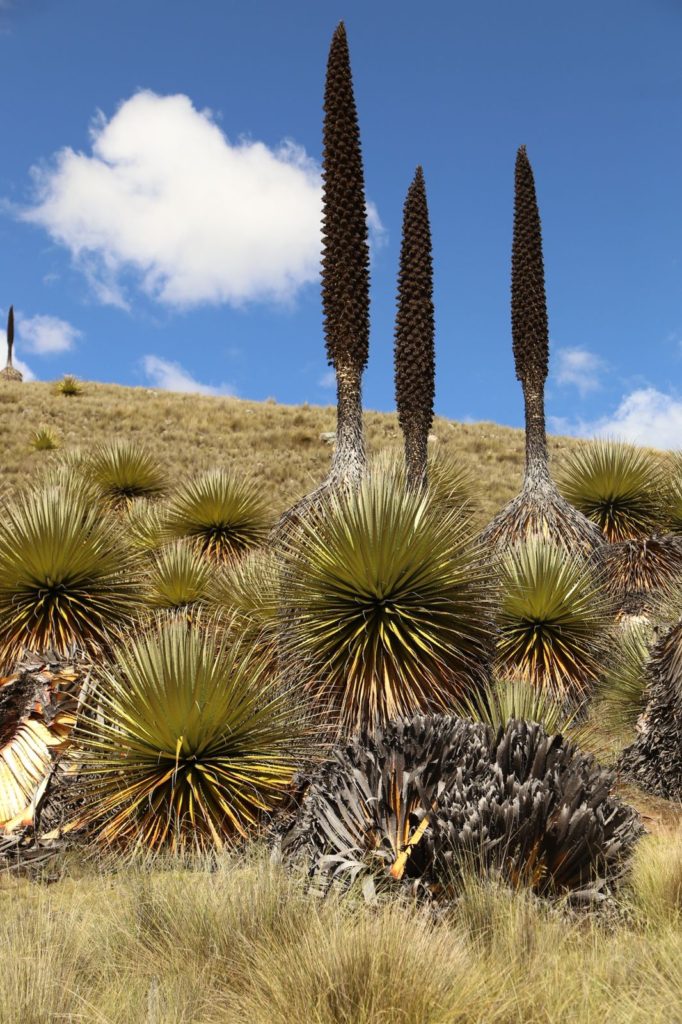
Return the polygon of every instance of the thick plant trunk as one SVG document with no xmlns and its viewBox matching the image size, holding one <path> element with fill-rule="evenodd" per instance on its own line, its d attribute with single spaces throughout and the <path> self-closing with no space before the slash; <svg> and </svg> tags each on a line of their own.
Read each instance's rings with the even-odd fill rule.
<svg viewBox="0 0 682 1024">
<path fill-rule="evenodd" d="M 428 435 L 418 427 L 404 430 L 404 443 L 407 483 L 408 487 L 416 490 L 425 489 L 428 481 L 427 474 L 428 442 Z"/>
<path fill-rule="evenodd" d="M 523 386 L 525 407 L 525 442 L 526 446 L 525 459 L 524 487 L 530 487 L 540 485 L 551 485 L 551 480 L 549 472 L 549 460 L 546 436 L 544 401 L 544 384 L 534 385 L 527 383 Z"/>
<path fill-rule="evenodd" d="M 336 368 L 337 390 L 337 423 L 336 442 L 329 479 L 330 484 L 345 484 L 356 486 L 362 481 L 366 468 L 366 455 L 364 439 L 361 394 L 361 379 L 362 371 L 351 359 L 337 362 Z"/>
</svg>

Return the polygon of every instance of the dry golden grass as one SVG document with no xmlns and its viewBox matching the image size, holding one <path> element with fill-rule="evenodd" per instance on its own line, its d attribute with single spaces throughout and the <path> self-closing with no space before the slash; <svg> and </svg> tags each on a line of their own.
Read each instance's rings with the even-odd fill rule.
<svg viewBox="0 0 682 1024">
<path fill-rule="evenodd" d="M 682 935 L 682 840 L 673 835 L 645 839 L 628 890 L 622 895 L 622 916 L 602 922 L 593 917 L 571 919 L 526 896 L 471 878 L 458 904 L 436 919 L 427 911 L 394 900 L 369 909 L 356 901 L 307 897 L 301 878 L 288 876 L 260 853 L 221 858 L 215 870 L 200 863 L 193 866 L 128 864 L 54 869 L 42 884 L 0 874 L 0 1024 L 39 1024 L 60 1021 L 124 1024 L 285 1024 L 298 1020 L 307 1024 L 577 1024 L 672 1024 L 680 1020 Z"/>
<path fill-rule="evenodd" d="M 274 511 L 282 511 L 321 482 L 329 467 L 331 450 L 319 434 L 335 430 L 335 407 L 289 406 L 224 397 L 212 397 L 91 383 L 85 384 L 83 394 L 69 399 L 55 392 L 51 384 L 0 382 L 0 435 L 3 445 L 1 464 L 6 488 L 30 479 L 39 467 L 55 457 L 51 452 L 35 452 L 29 443 L 37 421 L 60 436 L 61 453 L 115 439 L 138 441 L 154 453 L 176 480 L 212 466 L 231 465 L 261 482 L 273 501 Z M 458 459 L 472 471 L 480 502 L 482 520 L 488 520 L 519 488 L 523 468 L 524 432 L 490 423 L 467 424 L 436 418 L 433 428 L 438 451 Z M 365 417 L 370 452 L 403 446 L 396 415 L 368 411 Z M 572 439 L 550 438 L 550 450 L 558 465 L 566 448 L 580 443 Z"/>
</svg>

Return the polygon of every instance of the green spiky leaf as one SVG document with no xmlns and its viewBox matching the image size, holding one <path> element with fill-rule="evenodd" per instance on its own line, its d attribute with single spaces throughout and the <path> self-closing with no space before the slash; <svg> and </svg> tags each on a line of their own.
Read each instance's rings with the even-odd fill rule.
<svg viewBox="0 0 682 1024">
<path fill-rule="evenodd" d="M 283 606 L 287 609 L 286 654 L 298 665 L 322 705 L 331 704 L 343 728 L 353 729 L 418 709 L 447 707 L 452 694 L 470 688 L 480 676 L 490 634 L 487 578 L 467 519 L 456 509 L 446 514 L 431 505 L 428 496 L 399 487 L 393 474 L 373 474 L 356 491 L 334 494 L 304 519 L 298 532 L 287 541 L 283 574 Z"/>
<path fill-rule="evenodd" d="M 266 672 L 267 663 L 251 649 L 224 639 L 224 633 L 196 622 L 189 628 L 185 619 L 160 619 L 153 629 L 129 638 L 115 650 L 112 661 L 101 669 L 98 685 L 89 699 L 93 714 L 83 719 L 79 736 L 87 784 L 85 820 L 93 822 L 100 839 L 108 844 L 138 843 L 150 849 L 220 846 L 227 840 L 251 833 L 285 795 L 297 765 L 297 741 L 302 735 L 300 702 L 276 691 Z"/>
<path fill-rule="evenodd" d="M 661 497 L 663 490 L 663 480 L 660 463 L 652 452 L 619 442 L 608 440 L 599 440 L 569 451 L 560 476 L 560 488 L 564 496 L 589 519 L 597 525 L 609 541 L 619 541 L 642 538 L 651 535 L 662 523 Z"/>
<path fill-rule="evenodd" d="M 254 483 L 244 479 L 227 469 L 217 469 L 208 472 L 180 486 L 169 503 L 164 522 L 164 536 L 168 539 L 185 539 L 191 541 L 204 554 L 213 560 L 226 562 L 265 542 L 271 525 L 270 511 L 259 487 Z"/>
<path fill-rule="evenodd" d="M 612 608 L 605 594 L 599 574 L 580 557 L 568 555 L 560 549 L 540 540 L 533 540 L 510 550 L 501 563 L 501 599 L 497 618 L 499 633 L 494 661 L 500 674 L 509 678 L 518 678 L 547 687 L 562 699 L 568 696 L 580 699 L 598 677 L 602 661 L 609 646 L 612 622 Z"/>
</svg>

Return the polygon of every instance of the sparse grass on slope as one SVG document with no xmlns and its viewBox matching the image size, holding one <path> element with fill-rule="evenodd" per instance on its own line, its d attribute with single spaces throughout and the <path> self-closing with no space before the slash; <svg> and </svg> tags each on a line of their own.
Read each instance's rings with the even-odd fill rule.
<svg viewBox="0 0 682 1024">
<path fill-rule="evenodd" d="M 0 384 L 0 435 L 2 439 L 2 476 L 5 489 L 34 476 L 37 469 L 55 457 L 48 452 L 33 452 L 30 441 L 37 419 L 59 435 L 62 452 L 119 439 L 139 442 L 164 464 L 173 484 L 217 465 L 229 465 L 262 483 L 276 510 L 284 510 L 321 481 L 328 473 L 331 451 L 319 434 L 335 430 L 335 409 L 331 406 L 289 406 L 231 398 L 181 394 L 89 382 L 77 401 L 66 401 L 47 383 L 35 382 L 20 384 Z M 459 460 L 470 470 L 481 511 L 481 522 L 489 519 L 519 488 L 523 471 L 524 432 L 490 423 L 462 424 L 436 417 L 433 428 L 439 452 Z M 402 438 L 395 413 L 365 413 L 370 452 L 390 447 L 402 450 Z M 564 451 L 578 443 L 570 439 L 549 439 L 550 450 L 560 466 Z"/>
</svg>

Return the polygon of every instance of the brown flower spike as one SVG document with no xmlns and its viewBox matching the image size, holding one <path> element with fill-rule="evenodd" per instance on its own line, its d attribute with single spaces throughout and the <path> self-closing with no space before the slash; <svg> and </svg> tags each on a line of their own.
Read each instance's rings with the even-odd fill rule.
<svg viewBox="0 0 682 1024">
<path fill-rule="evenodd" d="M 426 483 L 428 435 L 432 425 L 435 382 L 433 282 L 433 267 L 430 224 L 423 171 L 419 165 L 408 191 L 404 206 L 395 334 L 395 374 L 396 400 L 400 425 L 404 436 L 407 478 L 409 486 L 422 486 Z"/>
<path fill-rule="evenodd" d="M 322 294 L 326 347 L 329 364 L 335 368 L 337 381 L 337 438 L 330 482 L 358 482 L 363 474 L 366 462 L 362 419 L 361 378 L 368 359 L 369 325 L 369 255 L 364 182 L 360 138 L 345 27 L 342 21 L 334 33 L 328 59 L 324 98 L 323 163 L 323 227 Z"/>
</svg>

